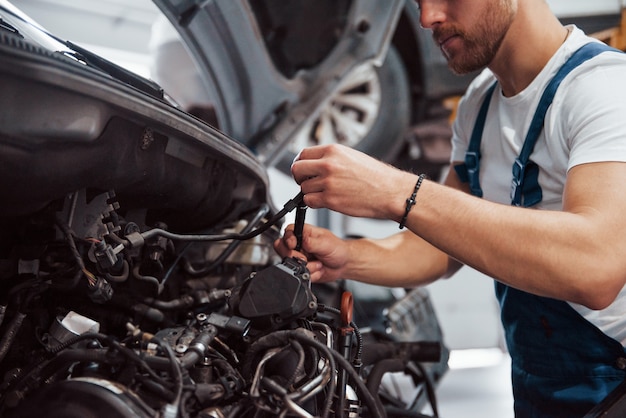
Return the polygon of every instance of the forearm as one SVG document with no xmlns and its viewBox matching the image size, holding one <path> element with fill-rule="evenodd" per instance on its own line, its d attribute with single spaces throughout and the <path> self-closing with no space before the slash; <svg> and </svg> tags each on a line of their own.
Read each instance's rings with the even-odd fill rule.
<svg viewBox="0 0 626 418">
<path fill-rule="evenodd" d="M 411 232 L 407 231 L 382 239 L 369 239 L 365 238 L 347 241 L 349 254 L 348 261 L 343 270 L 343 277 L 368 283 L 392 287 L 412 287 L 429 283 L 445 275 L 451 269 L 457 267 L 457 263 L 451 263 L 448 256 Z"/>
<path fill-rule="evenodd" d="M 410 213 L 407 225 L 414 232 L 455 258 L 511 286 L 536 294 L 580 303 L 593 308 L 601 308 L 610 303 L 623 285 L 626 266 L 618 251 L 626 249 L 621 234 L 616 234 L 614 229 L 626 226 L 616 215 L 613 221 L 607 221 L 606 214 L 598 215 L 593 210 L 572 212 L 564 211 L 544 211 L 520 208 L 492 203 L 428 181 L 420 190 L 416 205 Z M 615 250 L 612 254 L 607 248 Z"/>
</svg>

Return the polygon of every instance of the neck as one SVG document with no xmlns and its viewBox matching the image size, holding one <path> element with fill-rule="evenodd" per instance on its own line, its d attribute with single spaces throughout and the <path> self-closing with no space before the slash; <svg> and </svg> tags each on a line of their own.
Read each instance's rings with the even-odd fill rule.
<svg viewBox="0 0 626 418">
<path fill-rule="evenodd" d="M 504 95 L 508 97 L 516 95 L 526 88 L 540 72 L 564 42 L 569 32 L 552 13 L 543 1 L 540 6 L 532 2 L 520 2 L 517 14 L 507 33 L 499 50 L 489 67 L 498 79 L 502 87 Z"/>
</svg>

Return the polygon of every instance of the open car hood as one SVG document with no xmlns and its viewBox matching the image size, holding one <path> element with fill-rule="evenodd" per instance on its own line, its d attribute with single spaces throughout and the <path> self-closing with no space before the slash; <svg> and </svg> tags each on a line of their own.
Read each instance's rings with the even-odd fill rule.
<svg viewBox="0 0 626 418">
<path fill-rule="evenodd" d="M 141 209 L 155 214 L 154 218 L 164 221 L 173 229 L 186 230 L 201 228 L 236 219 L 244 212 L 252 210 L 269 201 L 266 170 L 247 148 L 206 124 L 165 101 L 158 86 L 80 48 L 53 38 L 4 0 L 0 0 L 0 156 L 0 193 L 2 197 L 0 217 L 22 216 L 40 210 L 70 193 L 85 189 L 87 197 L 114 189 L 120 204 L 128 210 Z"/>
</svg>

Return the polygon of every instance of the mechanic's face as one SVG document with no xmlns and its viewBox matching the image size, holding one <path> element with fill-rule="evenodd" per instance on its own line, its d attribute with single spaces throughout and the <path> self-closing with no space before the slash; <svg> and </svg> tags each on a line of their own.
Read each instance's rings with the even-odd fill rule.
<svg viewBox="0 0 626 418">
<path fill-rule="evenodd" d="M 481 69 L 490 64 L 499 48 L 516 12 L 517 0 L 417 0 L 421 10 L 421 26 L 432 30 L 433 38 L 448 61 L 448 65 L 455 73 L 462 74 Z"/>
</svg>

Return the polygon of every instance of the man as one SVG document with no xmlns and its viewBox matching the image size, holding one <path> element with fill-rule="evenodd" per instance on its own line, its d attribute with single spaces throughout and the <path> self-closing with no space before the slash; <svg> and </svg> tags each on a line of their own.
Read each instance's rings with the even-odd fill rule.
<svg viewBox="0 0 626 418">
<path fill-rule="evenodd" d="M 563 27 L 543 0 L 420 0 L 421 24 L 430 31 L 454 71 L 461 73 L 487 68 L 472 84 L 461 101 L 453 128 L 453 165 L 464 162 L 472 132 L 487 91 L 497 81 L 485 119 L 479 173 L 482 198 L 475 197 L 454 168 L 450 170 L 443 185 L 397 169 L 351 149 L 339 146 L 320 146 L 303 150 L 292 166 L 292 173 L 305 195 L 304 201 L 310 208 L 328 208 L 351 216 L 390 219 L 401 222 L 408 229 L 386 239 L 341 240 L 327 230 L 307 225 L 304 230 L 302 250 L 314 281 L 331 281 L 341 277 L 380 285 L 406 287 L 421 285 L 451 274 L 464 263 L 494 278 L 511 358 L 515 409 L 517 417 L 581 417 L 626 378 L 626 290 L 626 54 L 607 51 L 576 67 L 563 81 L 547 114 L 531 159 L 537 165 L 541 199 L 530 208 L 511 205 L 512 165 L 520 151 L 541 94 L 554 74 L 579 47 L 593 41 L 574 26 Z M 275 246 L 280 255 L 293 255 L 296 241 L 291 225 Z"/>
</svg>

